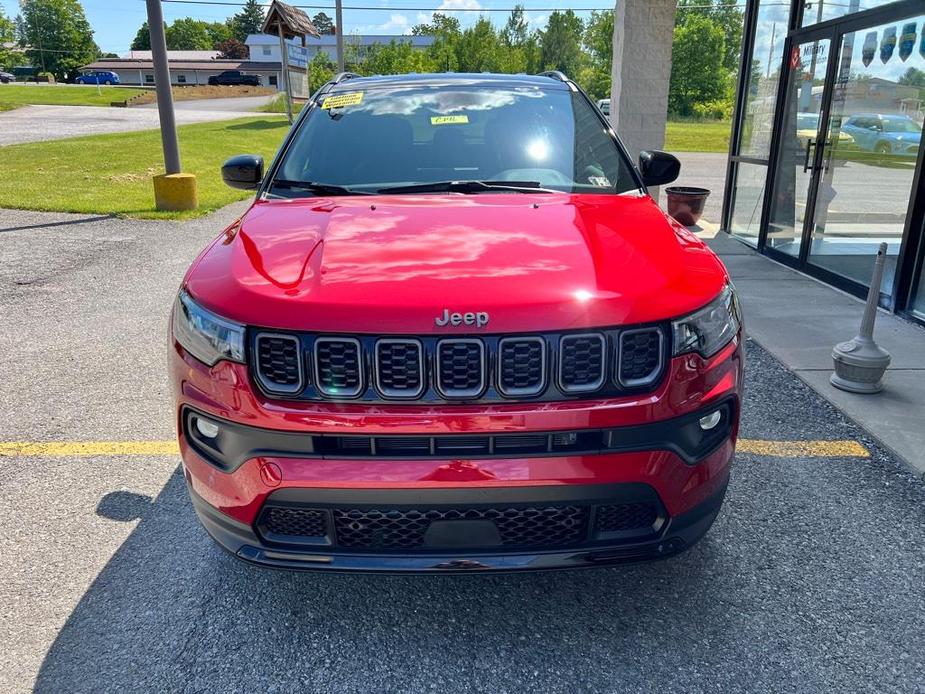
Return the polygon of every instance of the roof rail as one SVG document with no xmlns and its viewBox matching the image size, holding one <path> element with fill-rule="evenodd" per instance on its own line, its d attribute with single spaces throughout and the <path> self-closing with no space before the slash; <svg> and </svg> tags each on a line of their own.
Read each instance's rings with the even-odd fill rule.
<svg viewBox="0 0 925 694">
<path fill-rule="evenodd" d="M 346 71 L 336 74 L 330 81 L 331 84 L 337 84 L 348 79 L 360 77 L 357 73 Z"/>
<path fill-rule="evenodd" d="M 569 78 L 561 71 L 554 70 L 550 70 L 539 73 L 538 76 L 543 76 L 555 79 L 564 82 L 570 82 Z"/>
</svg>

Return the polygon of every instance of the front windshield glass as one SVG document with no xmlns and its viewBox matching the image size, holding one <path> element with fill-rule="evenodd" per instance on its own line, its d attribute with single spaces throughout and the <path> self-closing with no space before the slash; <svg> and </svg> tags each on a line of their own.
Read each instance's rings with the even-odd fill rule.
<svg viewBox="0 0 925 694">
<path fill-rule="evenodd" d="M 320 183 L 371 193 L 386 188 L 450 181 L 483 181 L 514 184 L 527 182 L 554 191 L 598 193 L 622 193 L 639 188 L 626 161 L 590 104 L 580 94 L 564 89 L 485 85 L 471 86 L 380 88 L 342 92 L 329 96 L 306 117 L 273 180 Z M 279 195 L 314 194 L 305 190 L 300 191 L 274 184 L 271 192 Z"/>
</svg>

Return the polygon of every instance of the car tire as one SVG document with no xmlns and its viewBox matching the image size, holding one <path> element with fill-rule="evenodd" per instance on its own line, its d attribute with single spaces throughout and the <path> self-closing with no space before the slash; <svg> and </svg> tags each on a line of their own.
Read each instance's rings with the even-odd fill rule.
<svg viewBox="0 0 925 694">
<path fill-rule="evenodd" d="M 874 151 L 878 157 L 882 161 L 888 160 L 892 154 L 892 149 L 888 142 L 880 142 L 875 145 Z"/>
<path fill-rule="evenodd" d="M 112 84 L 111 80 L 105 80 L 104 84 L 106 85 L 110 85 Z"/>
</svg>

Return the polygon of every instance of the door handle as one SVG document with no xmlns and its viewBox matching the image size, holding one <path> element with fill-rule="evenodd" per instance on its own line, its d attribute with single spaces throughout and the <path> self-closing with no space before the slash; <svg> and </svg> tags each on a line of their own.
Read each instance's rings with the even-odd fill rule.
<svg viewBox="0 0 925 694">
<path fill-rule="evenodd" d="M 816 141 L 811 138 L 807 138 L 806 150 L 805 151 L 803 167 L 803 172 L 805 173 L 814 168 L 810 162 L 811 158 L 810 153 L 814 149 L 816 145 Z"/>
</svg>

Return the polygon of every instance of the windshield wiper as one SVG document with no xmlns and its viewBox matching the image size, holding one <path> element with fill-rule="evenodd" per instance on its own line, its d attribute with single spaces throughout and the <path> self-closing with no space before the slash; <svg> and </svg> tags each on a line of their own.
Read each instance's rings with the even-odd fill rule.
<svg viewBox="0 0 925 694">
<path fill-rule="evenodd" d="M 304 181 L 299 181 L 280 179 L 273 179 L 271 187 L 303 190 L 324 195 L 334 196 L 345 195 L 369 195 L 373 193 L 365 191 L 360 191 L 337 185 L 318 182 Z"/>
<path fill-rule="evenodd" d="M 561 191 L 543 188 L 538 181 L 502 181 L 480 180 L 461 180 L 459 181 L 445 181 L 424 183 L 382 188 L 376 191 L 381 194 L 393 194 L 433 192 L 455 192 L 471 194 L 492 191 L 527 193 L 560 193 Z"/>
</svg>

